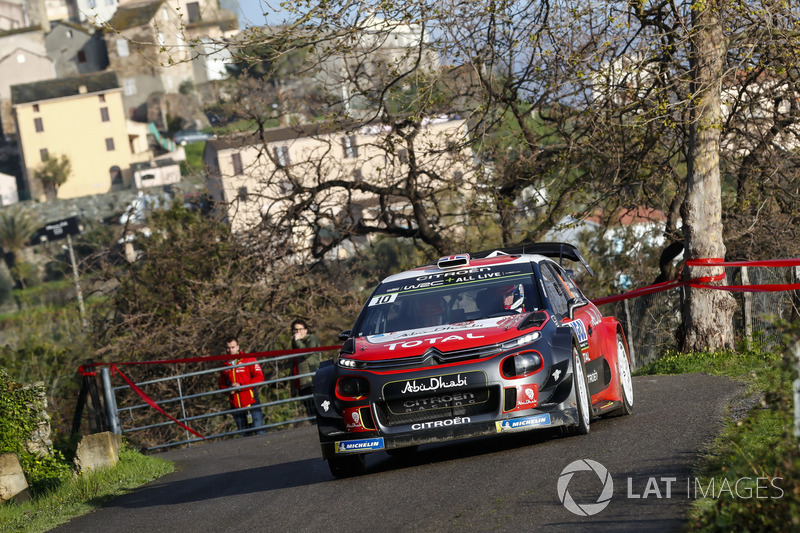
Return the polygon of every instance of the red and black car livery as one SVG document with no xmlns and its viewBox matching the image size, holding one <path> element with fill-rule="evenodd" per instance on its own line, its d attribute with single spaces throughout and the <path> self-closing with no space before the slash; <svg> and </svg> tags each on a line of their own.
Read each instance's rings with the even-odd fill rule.
<svg viewBox="0 0 800 533">
<path fill-rule="evenodd" d="M 564 259 L 582 263 L 591 272 L 587 263 L 575 246 L 561 243 L 537 243 L 518 247 L 444 257 L 434 264 L 391 276 L 377 287 L 359 315 L 352 330 L 342 332 L 343 347 L 337 359 L 320 367 L 314 378 L 314 396 L 322 454 L 335 476 L 355 475 L 364 469 L 364 453 L 383 450 L 390 453 L 424 444 L 482 435 L 560 426 L 575 435 L 589 432 L 591 417 L 613 413 L 631 414 L 633 405 L 631 373 L 626 341 L 621 326 L 613 317 L 606 317 L 586 298 L 560 263 Z"/>
</svg>

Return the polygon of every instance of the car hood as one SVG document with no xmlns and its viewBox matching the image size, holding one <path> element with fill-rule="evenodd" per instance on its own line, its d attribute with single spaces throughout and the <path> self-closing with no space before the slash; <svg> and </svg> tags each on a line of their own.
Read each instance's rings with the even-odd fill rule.
<svg viewBox="0 0 800 533">
<path fill-rule="evenodd" d="M 517 327 L 528 314 L 524 314 L 470 321 L 355 338 L 355 349 L 353 354 L 347 354 L 348 358 L 364 361 L 387 360 L 419 356 L 432 347 L 444 352 L 448 352 L 501 343 L 517 337 L 521 334 Z"/>
</svg>

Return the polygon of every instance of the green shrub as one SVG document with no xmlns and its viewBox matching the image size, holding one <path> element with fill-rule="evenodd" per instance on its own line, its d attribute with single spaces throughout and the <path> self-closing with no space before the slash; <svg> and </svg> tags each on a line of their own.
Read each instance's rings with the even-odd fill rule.
<svg viewBox="0 0 800 533">
<path fill-rule="evenodd" d="M 41 306 L 54 306 L 61 307 L 72 304 L 75 300 L 74 289 L 74 283 L 71 277 L 57 281 L 46 282 L 34 287 L 30 286 L 24 290 L 18 291 L 17 297 L 21 306 L 28 308 L 35 308 Z"/>
<path fill-rule="evenodd" d="M 21 466 L 33 493 L 38 494 L 57 487 L 71 473 L 71 467 L 66 462 L 60 452 L 49 454 L 30 453 L 25 446 L 40 420 L 40 412 L 36 405 L 37 390 L 33 387 L 25 387 L 12 381 L 4 369 L 0 369 L 0 412 L 4 414 L 0 419 L 0 453 L 14 453 L 18 456 Z"/>
<path fill-rule="evenodd" d="M 22 288 L 26 288 L 33 287 L 39 284 L 41 281 L 37 267 L 30 263 L 22 261 L 17 261 L 14 267 L 11 269 L 11 273 L 14 278 L 18 280 Z"/>
<path fill-rule="evenodd" d="M 36 425 L 38 415 L 34 407 L 35 391 L 29 388 L 24 388 L 19 384 L 12 381 L 4 369 L 0 369 L 0 411 L 3 415 L 0 419 L 0 453 L 17 453 L 22 449 L 22 445 L 31 434 Z"/>
<path fill-rule="evenodd" d="M 763 403 L 754 410 L 746 420 L 728 424 L 700 472 L 702 485 L 720 487 L 725 480 L 734 485 L 732 480 L 761 479 L 762 494 L 758 496 L 735 497 L 721 493 L 715 498 L 704 498 L 697 501 L 690 514 L 690 529 L 694 531 L 800 531 L 800 450 L 797 437 L 793 435 L 793 422 L 791 390 L 793 358 L 787 354 L 768 371 L 772 378 L 759 380 L 766 385 L 763 391 Z"/>
<path fill-rule="evenodd" d="M 69 264 L 62 261 L 54 260 L 55 261 L 50 261 L 45 264 L 45 281 L 58 281 L 64 279 L 71 274 L 71 267 Z"/>
</svg>

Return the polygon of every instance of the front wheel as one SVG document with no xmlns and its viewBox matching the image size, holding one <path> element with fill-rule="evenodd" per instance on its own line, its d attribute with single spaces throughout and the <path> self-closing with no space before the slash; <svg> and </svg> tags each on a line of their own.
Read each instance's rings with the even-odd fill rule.
<svg viewBox="0 0 800 533">
<path fill-rule="evenodd" d="M 331 474 L 336 477 L 340 478 L 357 476 L 363 473 L 365 469 L 365 454 L 356 454 L 328 458 L 328 464 Z"/>
<path fill-rule="evenodd" d="M 583 435 L 588 434 L 590 430 L 591 414 L 591 399 L 589 394 L 588 381 L 585 372 L 581 354 L 574 345 L 572 354 L 573 364 L 573 390 L 574 388 L 578 414 L 578 424 L 568 427 L 567 432 L 570 435 Z"/>
<path fill-rule="evenodd" d="M 618 412 L 621 415 L 629 415 L 633 413 L 633 387 L 631 369 L 629 357 L 623 340 L 621 335 L 617 334 L 617 359 L 618 377 L 621 387 L 622 406 Z"/>
</svg>

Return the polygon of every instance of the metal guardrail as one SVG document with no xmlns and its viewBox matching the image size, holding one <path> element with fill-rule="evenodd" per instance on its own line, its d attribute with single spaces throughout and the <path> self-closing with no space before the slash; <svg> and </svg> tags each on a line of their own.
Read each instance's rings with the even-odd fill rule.
<svg viewBox="0 0 800 533">
<path fill-rule="evenodd" d="M 262 409 L 292 403 L 297 403 L 312 398 L 312 395 L 297 396 L 254 404 L 244 408 L 228 409 L 198 413 L 192 407 L 193 401 L 218 395 L 224 395 L 226 406 L 228 395 L 233 391 L 252 388 L 258 390 L 265 386 L 273 386 L 292 382 L 305 377 L 312 377 L 314 373 L 308 373 L 275 378 L 248 385 L 211 390 L 185 395 L 183 384 L 185 380 L 211 374 L 219 375 L 222 370 L 250 366 L 257 364 L 276 363 L 306 356 L 317 351 L 312 349 L 307 352 L 300 352 L 282 356 L 259 359 L 253 362 L 230 366 L 222 366 L 134 383 L 141 389 L 154 385 L 174 382 L 177 396 L 152 401 L 160 407 L 169 407 L 179 403 L 180 416 L 174 418 L 191 427 L 192 422 L 219 417 L 224 417 L 233 413 L 248 411 L 254 408 Z M 161 422 L 141 424 L 139 414 L 145 410 L 150 413 L 153 407 L 147 402 L 117 408 L 117 399 L 119 395 L 131 390 L 131 385 L 112 386 L 109 368 L 103 367 L 101 371 L 107 417 L 112 432 L 130 435 L 141 431 L 175 425 L 174 421 L 166 419 Z M 302 416 L 286 420 L 271 422 L 265 416 L 263 425 L 240 430 L 227 431 L 210 434 L 204 434 L 202 438 L 193 436 L 188 430 L 184 429 L 185 438 L 147 447 L 147 450 L 155 450 L 182 445 L 190 445 L 197 442 L 275 428 L 315 420 L 314 416 Z"/>
</svg>

